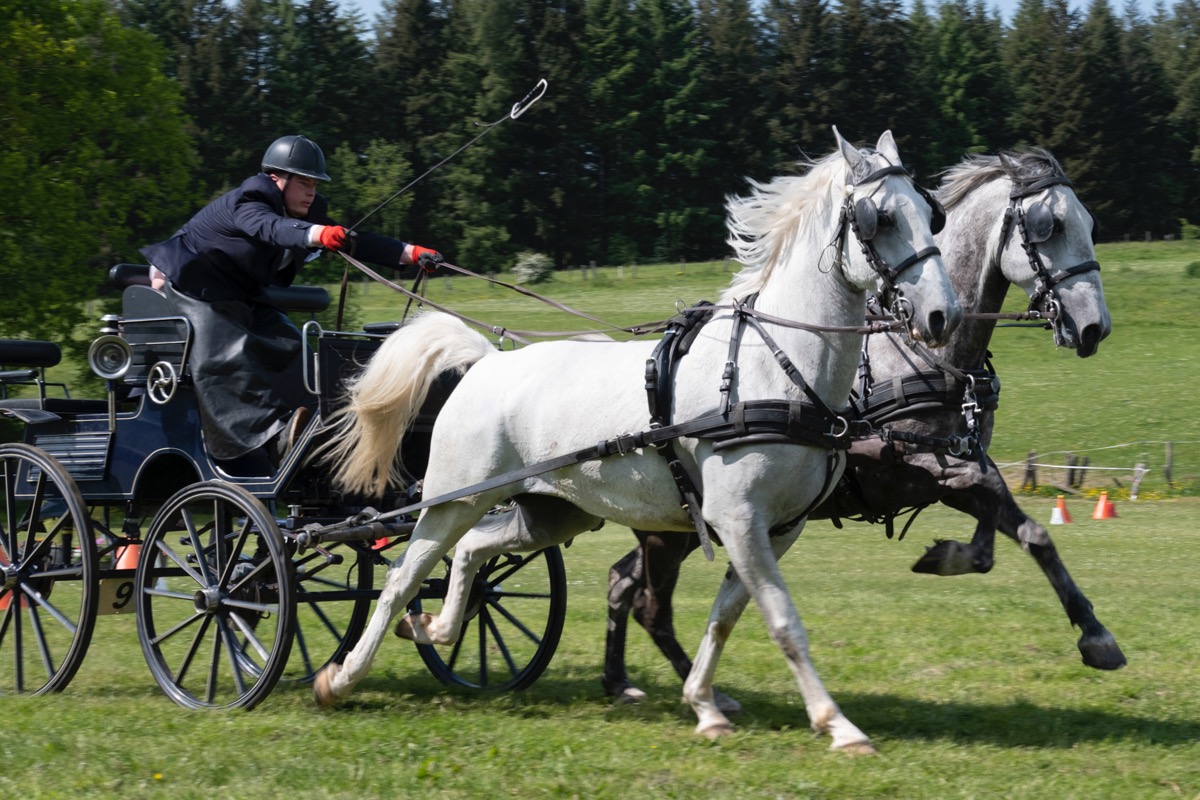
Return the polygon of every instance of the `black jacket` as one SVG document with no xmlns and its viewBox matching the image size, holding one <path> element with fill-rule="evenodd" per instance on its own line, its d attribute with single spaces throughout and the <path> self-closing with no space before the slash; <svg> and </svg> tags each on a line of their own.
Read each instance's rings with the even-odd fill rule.
<svg viewBox="0 0 1200 800">
<path fill-rule="evenodd" d="M 286 217 L 283 194 L 268 175 L 260 173 L 205 206 L 168 240 L 142 248 L 140 252 L 169 278 L 175 288 L 193 297 L 207 301 L 230 300 L 251 300 L 269 285 L 291 285 L 299 268 L 315 251 L 307 246 L 308 231 L 315 224 L 336 224 L 327 215 L 328 204 L 324 197 L 317 195 L 305 220 Z M 406 243 L 380 235 L 361 233 L 356 236 L 353 254 L 363 261 L 384 266 L 399 267 Z M 290 251 L 291 257 L 286 266 L 280 269 Z"/>
</svg>

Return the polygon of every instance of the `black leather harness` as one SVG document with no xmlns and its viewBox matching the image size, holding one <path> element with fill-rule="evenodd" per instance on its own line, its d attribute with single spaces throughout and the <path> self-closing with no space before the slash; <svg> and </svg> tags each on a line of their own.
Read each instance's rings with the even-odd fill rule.
<svg viewBox="0 0 1200 800">
<path fill-rule="evenodd" d="M 850 410 L 834 412 L 811 388 L 759 320 L 747 311 L 753 308 L 754 296 L 743 303 L 735 303 L 728 355 L 719 387 L 720 403 L 717 411 L 685 424 L 703 423 L 688 436 L 715 441 L 713 451 L 749 444 L 782 443 L 819 447 L 829 452 L 825 483 L 809 508 L 778 530 L 783 530 L 810 513 L 831 488 L 839 451 L 848 449 L 855 435 L 866 431 L 866 421 L 849 419 Z M 701 328 L 714 317 L 716 307 L 702 302 L 682 312 L 668 323 L 667 331 L 646 363 L 645 380 L 652 432 L 681 428 L 670 423 L 675 371 L 680 359 L 687 353 Z M 747 326 L 755 329 L 791 381 L 803 391 L 806 400 L 756 400 L 732 402 L 731 397 L 737 374 L 737 359 L 742 334 Z M 699 486 L 677 454 L 674 435 L 652 445 L 665 457 L 682 499 L 682 506 L 694 523 L 707 559 L 713 560 L 712 540 L 717 538 L 701 515 L 702 498 Z"/>
</svg>

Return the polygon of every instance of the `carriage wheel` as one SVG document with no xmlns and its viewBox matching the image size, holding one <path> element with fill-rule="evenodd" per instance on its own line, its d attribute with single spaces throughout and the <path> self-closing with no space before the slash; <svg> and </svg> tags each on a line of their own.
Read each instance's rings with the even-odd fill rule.
<svg viewBox="0 0 1200 800">
<path fill-rule="evenodd" d="M 148 664 L 157 683 L 174 702 L 188 708 L 253 708 L 269 694 L 279 679 L 290 654 L 295 628 L 295 599 L 291 566 L 278 525 L 260 500 L 235 485 L 214 481 L 194 484 L 176 493 L 157 513 L 144 543 L 135 579 L 138 636 Z"/>
<path fill-rule="evenodd" d="M 11 693 L 40 694 L 61 691 L 75 675 L 85 655 L 93 633 L 98 599 L 96 546 L 91 534 L 90 518 L 75 481 L 55 458 L 36 447 L 18 443 L 0 444 L 0 476 L 4 480 L 0 515 L 0 695 Z"/>
<path fill-rule="evenodd" d="M 284 680 L 309 682 L 324 665 L 331 662 L 339 663 L 360 638 L 369 616 L 372 601 L 379 593 L 372 591 L 376 562 L 384 563 L 370 548 L 369 543 L 324 543 L 320 549 L 307 550 L 304 554 L 293 554 L 292 560 L 296 602 L 296 629 L 292 655 L 283 676 Z"/>
<path fill-rule="evenodd" d="M 431 673 L 445 684 L 498 691 L 516 691 L 530 687 L 547 667 L 558 645 L 565 619 L 567 586 L 561 550 L 556 546 L 530 554 L 505 554 L 492 559 L 480 570 L 473 584 L 461 634 L 456 644 L 443 646 L 417 645 L 418 652 Z M 445 576 L 426 580 L 417 599 L 410 604 L 410 610 L 437 612 L 444 596 Z M 447 557 L 443 562 L 448 576 L 451 561 Z"/>
</svg>

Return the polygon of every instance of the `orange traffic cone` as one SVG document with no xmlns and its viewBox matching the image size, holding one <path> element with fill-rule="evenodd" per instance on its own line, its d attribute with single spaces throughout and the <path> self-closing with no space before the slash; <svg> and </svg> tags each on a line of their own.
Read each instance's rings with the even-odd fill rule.
<svg viewBox="0 0 1200 800">
<path fill-rule="evenodd" d="M 123 569 L 136 570 L 140 556 L 141 548 L 141 544 L 134 543 L 118 548 L 115 553 L 115 569 Z"/>
<path fill-rule="evenodd" d="M 1117 518 L 1114 504 L 1109 500 L 1107 492 L 1102 492 L 1091 519 L 1102 519 Z"/>
<path fill-rule="evenodd" d="M 1068 524 L 1072 522 L 1071 517 L 1065 505 L 1065 500 L 1063 495 L 1057 496 L 1057 502 L 1055 507 L 1052 511 L 1050 520 L 1050 524 Z"/>
</svg>

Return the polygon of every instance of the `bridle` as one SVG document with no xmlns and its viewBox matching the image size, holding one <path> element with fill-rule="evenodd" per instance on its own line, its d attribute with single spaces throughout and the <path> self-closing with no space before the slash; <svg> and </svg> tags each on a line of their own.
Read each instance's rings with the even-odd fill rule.
<svg viewBox="0 0 1200 800">
<path fill-rule="evenodd" d="M 891 224 L 891 219 L 887 212 L 880 209 L 870 195 L 854 201 L 852 192 L 846 196 L 839 214 L 838 231 L 835 241 L 838 267 L 842 268 L 841 258 L 848 228 L 853 232 L 867 262 L 880 278 L 884 288 L 881 294 L 881 301 L 895 316 L 907 323 L 911 320 L 912 308 L 898 287 L 899 278 L 905 272 L 926 259 L 941 254 L 939 247 L 931 246 L 914 253 L 893 267 L 889 267 L 873 245 L 880 227 Z M 945 211 L 939 202 L 926 190 L 913 182 L 914 189 L 926 200 L 932 211 L 931 232 L 937 234 L 945 225 Z M 903 166 L 889 164 L 854 182 L 855 187 L 881 180 L 890 175 L 902 175 L 911 179 L 911 173 Z"/>
<path fill-rule="evenodd" d="M 1026 254 L 1035 277 L 1035 284 L 1028 310 L 1040 312 L 1052 321 L 1056 344 L 1061 344 L 1063 319 L 1061 299 L 1057 290 L 1058 285 L 1072 277 L 1101 270 L 1097 260 L 1089 260 L 1066 269 L 1051 272 L 1044 263 L 1037 245 L 1050 239 L 1055 233 L 1056 221 L 1045 200 L 1030 204 L 1028 210 L 1022 201 L 1057 185 L 1070 187 L 1073 183 L 1064 176 L 1049 176 L 1027 184 L 1014 184 L 1005 214 L 995 258 L 998 263 L 1014 224 L 1021 237 L 1021 245 Z M 1096 238 L 1096 222 L 1093 214 L 1092 239 L 1094 245 Z"/>
</svg>

